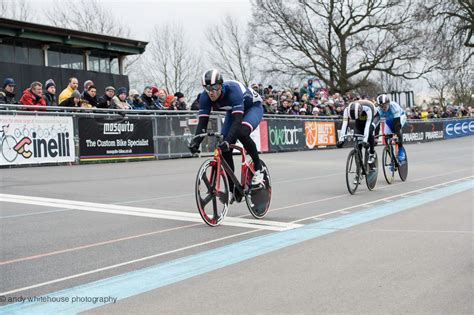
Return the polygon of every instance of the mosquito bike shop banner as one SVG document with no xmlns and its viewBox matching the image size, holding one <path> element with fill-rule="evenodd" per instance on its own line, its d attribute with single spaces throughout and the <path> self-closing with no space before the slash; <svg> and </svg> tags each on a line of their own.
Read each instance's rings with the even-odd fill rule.
<svg viewBox="0 0 474 315">
<path fill-rule="evenodd" d="M 335 122 L 327 122 L 309 121 L 304 122 L 305 128 L 305 136 L 306 144 L 307 148 L 312 149 L 316 147 L 323 147 L 332 145 L 336 145 L 336 126 Z"/>
<path fill-rule="evenodd" d="M 80 161 L 104 161 L 121 160 L 144 159 L 154 159 L 153 128 L 151 119 L 115 118 L 111 119 L 105 118 L 79 118 L 79 133 Z"/>
<path fill-rule="evenodd" d="M 43 163 L 63 163 L 75 161 L 75 154 L 73 121 L 71 117 L 36 116 L 0 115 L 0 144 L 1 148 L 0 161 L 0 165 L 40 164 Z"/>
<path fill-rule="evenodd" d="M 444 126 L 445 138 L 450 138 L 466 136 L 474 134 L 474 119 L 461 119 L 457 120 L 444 121 Z"/>
<path fill-rule="evenodd" d="M 301 120 L 268 120 L 268 135 L 269 151 L 276 151 L 295 150 L 300 149 L 304 149 L 306 142 L 305 137 L 304 126 L 304 122 Z"/>
</svg>

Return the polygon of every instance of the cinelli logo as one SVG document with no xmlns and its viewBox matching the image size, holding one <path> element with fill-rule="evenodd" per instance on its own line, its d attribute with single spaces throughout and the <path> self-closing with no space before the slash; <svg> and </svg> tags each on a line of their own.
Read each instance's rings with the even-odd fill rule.
<svg viewBox="0 0 474 315">
<path fill-rule="evenodd" d="M 299 142 L 297 135 L 298 132 L 303 133 L 302 128 L 298 128 L 294 126 L 293 128 L 287 128 L 285 125 L 282 130 L 277 127 L 272 127 L 270 126 L 268 127 L 269 131 L 269 138 L 271 144 L 274 145 L 291 145 L 298 144 Z"/>
<path fill-rule="evenodd" d="M 123 132 L 133 132 L 134 130 L 134 124 L 127 121 L 128 122 L 120 123 L 104 123 L 103 128 L 103 134 L 113 134 L 118 135 L 122 133 Z"/>
</svg>

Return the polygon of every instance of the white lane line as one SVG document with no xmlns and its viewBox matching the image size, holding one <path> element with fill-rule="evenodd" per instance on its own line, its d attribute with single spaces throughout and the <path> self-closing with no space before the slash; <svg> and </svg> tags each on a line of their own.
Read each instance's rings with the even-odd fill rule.
<svg viewBox="0 0 474 315">
<path fill-rule="evenodd" d="M 194 248 L 201 246 L 210 244 L 214 243 L 228 239 L 256 232 L 259 230 L 252 230 L 241 233 L 235 234 L 228 236 L 212 240 L 191 245 L 168 251 L 152 255 L 109 266 L 104 267 L 81 273 L 45 282 L 40 283 L 33 285 L 12 290 L 0 293 L 0 296 L 4 296 L 27 290 L 28 290 L 52 284 L 69 280 L 85 276 L 104 271 L 148 260 L 175 253 Z"/>
<path fill-rule="evenodd" d="M 317 218 L 336 213 L 341 213 L 341 212 L 356 208 L 361 207 L 372 204 L 385 201 L 410 193 L 415 193 L 421 191 L 428 190 L 433 187 L 438 187 L 452 183 L 468 179 L 473 178 L 474 176 L 465 177 L 450 181 L 430 186 L 422 188 L 408 192 L 405 192 L 400 194 L 394 195 L 379 199 L 364 203 L 355 205 L 332 211 L 313 216 L 308 217 L 292 221 L 291 223 L 296 223 Z"/>
<path fill-rule="evenodd" d="M 43 211 L 39 212 L 35 212 L 23 214 L 11 215 L 4 216 L 0 216 L 0 219 L 6 219 L 20 217 L 30 216 L 44 214 L 55 213 L 60 212 L 69 211 L 69 209 L 58 209 L 60 210 Z"/>
<path fill-rule="evenodd" d="M 49 207 L 55 207 L 65 209 L 70 209 L 95 212 L 126 215 L 155 218 L 181 221 L 192 222 L 202 222 L 201 217 L 196 213 L 192 213 L 176 211 L 157 209 L 144 208 L 114 205 L 59 199 L 25 196 L 6 194 L 0 194 L 0 201 Z M 262 229 L 276 231 L 281 231 L 299 227 L 299 224 L 281 222 L 265 220 L 250 219 L 235 217 L 226 217 L 222 225 L 256 229 Z"/>
</svg>

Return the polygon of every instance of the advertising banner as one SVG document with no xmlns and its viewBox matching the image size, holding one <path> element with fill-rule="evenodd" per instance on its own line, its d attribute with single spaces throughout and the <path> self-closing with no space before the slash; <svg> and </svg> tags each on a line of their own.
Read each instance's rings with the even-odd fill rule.
<svg viewBox="0 0 474 315">
<path fill-rule="evenodd" d="M 74 162 L 75 158 L 74 133 L 72 117 L 32 116 L 20 116 L 0 115 L 0 144 L 1 148 L 0 157 L 0 165 L 40 164 L 43 163 L 57 163 Z"/>
<path fill-rule="evenodd" d="M 450 138 L 466 136 L 474 134 L 474 119 L 460 119 L 458 120 L 453 120 L 444 122 L 444 132 L 445 138 Z"/>
<path fill-rule="evenodd" d="M 423 142 L 444 139 L 443 122 L 433 122 L 419 121 L 411 120 L 406 123 L 403 127 L 403 142 Z"/>
<path fill-rule="evenodd" d="M 306 146 L 310 149 L 321 146 L 336 145 L 336 127 L 335 122 L 325 122 L 307 121 L 304 123 L 305 127 L 305 132 Z"/>
<path fill-rule="evenodd" d="M 268 139 L 269 147 L 270 151 L 280 151 L 291 150 L 304 149 L 306 144 L 304 128 L 304 122 L 300 120 L 290 120 L 286 121 L 282 120 L 267 120 L 268 128 Z"/>
<path fill-rule="evenodd" d="M 154 153 L 153 134 L 152 119 L 115 118 L 113 119 L 101 118 L 79 118 L 80 161 L 120 160 L 143 159 L 154 159 Z"/>
</svg>

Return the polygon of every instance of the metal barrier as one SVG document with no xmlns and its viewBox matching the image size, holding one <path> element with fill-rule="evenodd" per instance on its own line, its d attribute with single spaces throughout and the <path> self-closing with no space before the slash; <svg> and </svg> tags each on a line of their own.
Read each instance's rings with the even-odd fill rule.
<svg viewBox="0 0 474 315">
<path fill-rule="evenodd" d="M 197 124 L 197 111 L 151 111 L 139 110 L 66 108 L 62 107 L 42 107 L 19 105 L 0 105 L 0 165 L 9 167 L 18 165 L 105 162 L 191 157 L 187 145 L 194 134 Z M 342 121 L 339 117 L 324 117 L 281 115 L 266 115 L 259 126 L 251 135 L 261 152 L 276 152 L 292 150 L 303 150 L 334 147 Z M 421 121 L 410 120 L 403 128 L 405 141 L 429 141 L 466 135 L 474 133 L 474 119 L 469 117 L 464 119 L 431 120 Z M 217 131 L 221 129 L 225 113 L 213 112 L 208 129 Z M 202 154 L 210 154 L 214 147 L 213 139 L 208 139 L 201 146 Z"/>
</svg>

